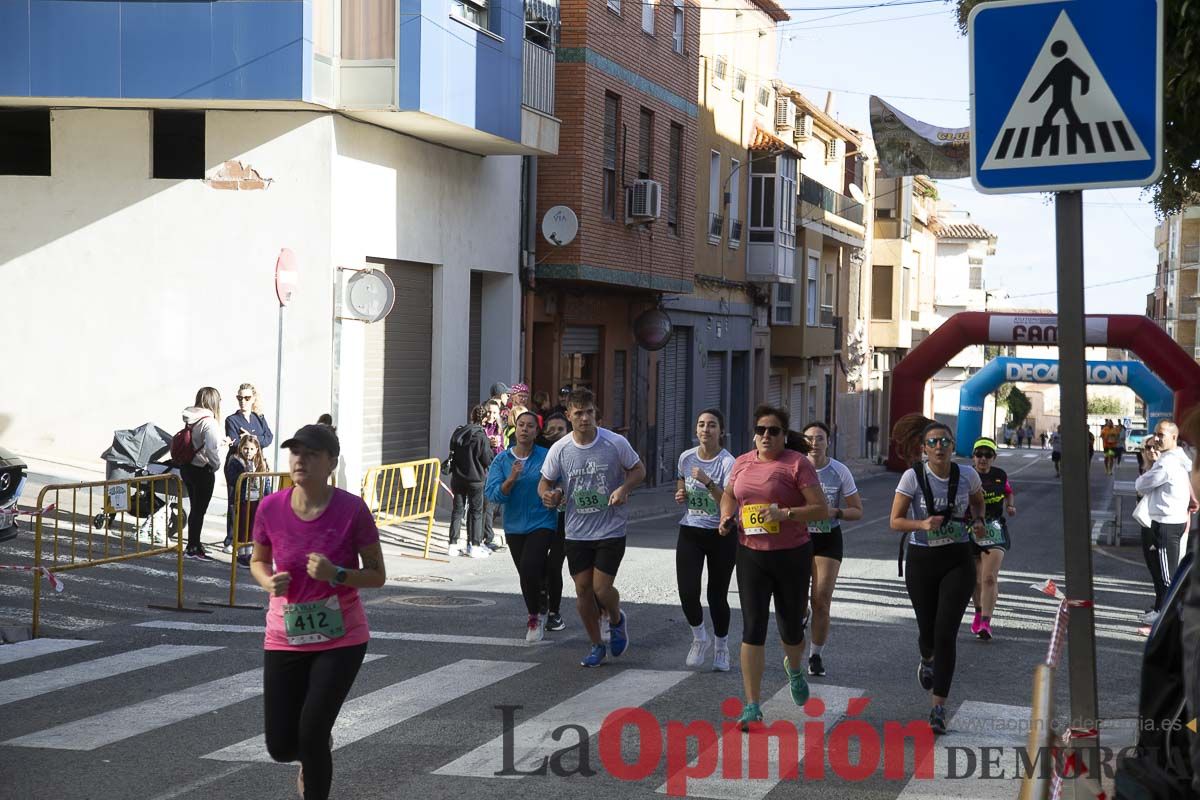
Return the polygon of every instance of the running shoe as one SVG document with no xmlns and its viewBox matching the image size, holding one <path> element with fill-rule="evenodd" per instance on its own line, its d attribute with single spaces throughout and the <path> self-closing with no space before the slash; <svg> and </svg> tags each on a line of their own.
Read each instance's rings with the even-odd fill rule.
<svg viewBox="0 0 1200 800">
<path fill-rule="evenodd" d="M 982 621 L 982 616 L 980 612 L 976 611 L 970 628 L 972 633 L 978 636 L 980 632 Z"/>
<path fill-rule="evenodd" d="M 469 548 L 468 557 L 477 559 L 486 558 L 493 552 L 484 546 L 475 545 Z"/>
<path fill-rule="evenodd" d="M 982 640 L 987 641 L 992 639 L 992 632 L 990 626 L 990 620 L 982 620 L 978 634 L 978 638 Z"/>
<path fill-rule="evenodd" d="M 448 545 L 448 551 L 447 555 L 450 557 L 459 557 L 464 555 L 465 553 L 463 546 L 458 543 L 453 543 Z"/>
<path fill-rule="evenodd" d="M 236 556 L 237 563 L 242 567 L 249 568 L 251 563 L 251 553 L 241 553 Z"/>
<path fill-rule="evenodd" d="M 702 666 L 712 645 L 711 640 L 706 639 L 702 640 L 694 640 L 690 648 L 685 661 L 685 665 L 689 667 L 697 667 Z"/>
<path fill-rule="evenodd" d="M 233 550 L 233 547 L 231 543 L 225 543 L 221 549 L 222 553 L 227 554 L 232 554 Z"/>
<path fill-rule="evenodd" d="M 199 546 L 193 551 L 192 558 L 196 560 L 212 562 L 214 559 L 208 555 L 203 546 Z"/>
<path fill-rule="evenodd" d="M 560 631 L 565 629 L 565 622 L 559 614 L 551 611 L 546 617 L 545 630 L 550 631 Z"/>
<path fill-rule="evenodd" d="M 593 644 L 588 654 L 581 662 L 581 666 L 592 668 L 600 666 L 605 661 L 606 655 L 606 648 L 604 644 Z"/>
<path fill-rule="evenodd" d="M 805 702 L 809 699 L 810 691 L 805 677 L 803 668 L 795 671 L 791 670 L 787 656 L 785 654 L 784 661 L 785 672 L 788 677 L 791 697 L 797 706 L 803 706 Z"/>
<path fill-rule="evenodd" d="M 195 554 L 193 548 L 187 547 L 189 548 L 185 548 L 184 554 L 184 558 L 190 560 L 195 559 Z"/>
<path fill-rule="evenodd" d="M 1139 619 L 1140 622 L 1147 625 L 1152 625 L 1157 621 L 1160 612 L 1155 609 L 1148 609 Z"/>
<path fill-rule="evenodd" d="M 719 642 L 714 646 L 713 667 L 713 671 L 728 672 L 730 669 L 730 655 L 728 645 Z"/>
<path fill-rule="evenodd" d="M 934 735 L 944 735 L 947 731 L 947 727 L 945 715 L 945 709 L 943 705 L 935 705 L 932 709 L 929 716 L 929 723 Z"/>
<path fill-rule="evenodd" d="M 917 673 L 918 681 L 923 690 L 929 691 L 933 690 L 934 676 L 933 662 L 927 662 L 923 659 L 919 661 Z"/>
<path fill-rule="evenodd" d="M 484 545 L 492 552 L 499 552 L 507 550 L 507 546 L 501 543 L 497 543 L 493 541 Z"/>
<path fill-rule="evenodd" d="M 540 642 L 544 638 L 545 620 L 539 615 L 529 615 L 527 623 L 526 643 L 532 643 Z"/>
<path fill-rule="evenodd" d="M 755 722 L 763 722 L 763 715 L 758 703 L 747 702 L 744 706 L 742 712 L 737 721 L 743 732 L 749 731 L 750 725 Z"/>
<path fill-rule="evenodd" d="M 820 654 L 813 654 L 809 656 L 808 665 L 808 674 L 814 676 L 824 676 L 826 674 L 822 659 Z"/>
<path fill-rule="evenodd" d="M 615 626 L 610 626 L 610 646 L 613 657 L 620 657 L 626 652 L 629 645 L 626 614 L 622 610 L 619 623 Z"/>
</svg>

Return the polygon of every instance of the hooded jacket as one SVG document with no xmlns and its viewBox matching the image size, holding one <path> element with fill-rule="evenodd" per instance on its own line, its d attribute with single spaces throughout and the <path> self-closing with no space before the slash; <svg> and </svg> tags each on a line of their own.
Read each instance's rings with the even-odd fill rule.
<svg viewBox="0 0 1200 800">
<path fill-rule="evenodd" d="M 1150 469 L 1136 479 L 1135 488 L 1138 493 L 1147 497 L 1150 520 L 1165 524 L 1182 524 L 1188 521 L 1188 507 L 1190 500 L 1190 474 L 1193 464 L 1181 447 L 1177 447 L 1161 454 Z"/>
<path fill-rule="evenodd" d="M 220 439 L 218 425 L 212 414 L 208 409 L 193 406 L 183 409 L 182 419 L 185 426 L 192 426 L 192 440 L 196 453 L 191 462 L 192 466 L 205 467 L 215 472 L 221 469 L 223 459 L 220 450 Z"/>
</svg>

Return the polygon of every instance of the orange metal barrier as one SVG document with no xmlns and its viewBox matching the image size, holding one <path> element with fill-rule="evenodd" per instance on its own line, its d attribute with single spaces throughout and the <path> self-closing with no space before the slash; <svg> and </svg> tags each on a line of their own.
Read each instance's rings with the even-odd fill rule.
<svg viewBox="0 0 1200 800">
<path fill-rule="evenodd" d="M 422 558 L 428 559 L 434 519 L 441 462 L 436 457 L 423 460 L 378 466 L 369 469 L 363 479 L 361 495 L 378 524 L 385 525 L 421 520 L 425 520 L 425 538 Z"/>
</svg>

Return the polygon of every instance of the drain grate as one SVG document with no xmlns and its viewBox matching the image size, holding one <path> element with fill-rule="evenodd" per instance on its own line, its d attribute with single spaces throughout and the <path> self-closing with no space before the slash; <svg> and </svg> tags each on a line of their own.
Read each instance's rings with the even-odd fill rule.
<svg viewBox="0 0 1200 800">
<path fill-rule="evenodd" d="M 408 575 L 389 579 L 397 582 L 420 583 L 446 583 L 451 582 L 451 578 L 435 575 Z"/>
<path fill-rule="evenodd" d="M 391 599 L 396 604 L 426 608 L 457 608 L 494 605 L 493 601 L 461 596 L 447 595 L 435 595 L 431 596 L 408 596 Z"/>
</svg>

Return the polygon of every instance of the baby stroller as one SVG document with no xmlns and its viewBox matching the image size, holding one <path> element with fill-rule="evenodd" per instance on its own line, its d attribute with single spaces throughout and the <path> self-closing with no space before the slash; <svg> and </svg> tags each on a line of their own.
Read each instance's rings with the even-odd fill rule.
<svg viewBox="0 0 1200 800">
<path fill-rule="evenodd" d="M 106 480 L 120 480 L 160 474 L 170 471 L 172 465 L 158 459 L 169 458 L 171 434 L 149 422 L 133 429 L 115 431 L 112 445 L 100 456 L 106 461 Z M 131 487 L 124 513 L 139 519 L 136 532 L 139 536 L 150 528 L 152 544 L 158 537 L 152 532 L 157 529 L 166 531 L 168 537 L 174 538 L 178 524 L 186 525 L 186 515 L 181 508 L 182 520 L 178 518 L 170 501 L 175 497 L 153 491 L 149 486 L 162 484 L 139 484 Z M 103 511 L 92 519 L 93 528 L 109 528 L 120 511 L 112 507 L 109 495 L 105 493 Z M 153 517 L 161 512 L 166 519 L 161 528 L 153 523 Z"/>
</svg>

